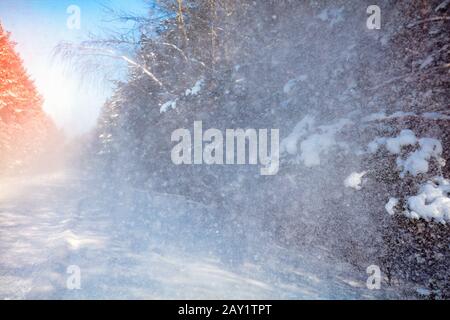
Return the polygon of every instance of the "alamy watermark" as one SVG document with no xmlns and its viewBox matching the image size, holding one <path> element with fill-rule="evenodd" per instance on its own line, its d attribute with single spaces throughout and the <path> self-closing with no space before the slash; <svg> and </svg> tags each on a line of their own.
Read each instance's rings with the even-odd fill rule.
<svg viewBox="0 0 450 320">
<path fill-rule="evenodd" d="M 79 6 L 75 5 L 71 5 L 67 7 L 66 11 L 69 16 L 67 19 L 66 24 L 67 28 L 71 30 L 79 30 L 81 27 L 81 10 Z"/>
<path fill-rule="evenodd" d="M 367 278 L 366 285 L 368 289 L 372 290 L 376 289 L 377 290 L 381 289 L 381 284 L 382 276 L 380 268 L 378 265 L 369 265 L 366 270 L 367 274 L 369 274 L 369 277 Z"/>
<path fill-rule="evenodd" d="M 193 137 L 190 130 L 183 128 L 177 129 L 172 132 L 171 139 L 172 142 L 179 142 L 172 148 L 171 155 L 172 162 L 177 165 L 186 164 L 208 164 L 206 165 L 238 164 L 261 165 L 260 175 L 275 175 L 279 169 L 279 129 L 270 129 L 270 144 L 269 146 L 268 129 L 225 129 L 225 150 L 224 147 L 224 135 L 219 129 L 211 128 L 203 132 L 203 126 L 202 121 L 194 121 Z"/>
<path fill-rule="evenodd" d="M 381 10 L 379 6 L 377 5 L 371 5 L 367 7 L 366 11 L 369 16 L 366 21 L 366 25 L 369 30 L 377 30 L 381 29 Z"/>
<path fill-rule="evenodd" d="M 66 281 L 66 285 L 67 289 L 72 290 L 77 290 L 81 289 L 81 270 L 79 266 L 75 265 L 71 265 L 67 267 L 66 272 L 69 275 Z"/>
</svg>

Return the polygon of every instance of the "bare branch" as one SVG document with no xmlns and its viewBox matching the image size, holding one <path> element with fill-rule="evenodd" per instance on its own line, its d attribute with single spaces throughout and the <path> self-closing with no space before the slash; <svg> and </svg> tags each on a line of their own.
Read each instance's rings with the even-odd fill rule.
<svg viewBox="0 0 450 320">
<path fill-rule="evenodd" d="M 57 51 L 60 52 L 65 51 L 66 54 L 68 50 L 74 52 L 78 53 L 80 55 L 91 55 L 104 56 L 116 59 L 120 59 L 135 67 L 139 68 L 155 82 L 161 87 L 164 87 L 163 83 L 150 71 L 148 67 L 140 64 L 131 58 L 123 54 L 118 53 L 113 50 L 108 48 L 89 46 L 84 43 L 80 45 L 76 45 L 70 44 L 65 43 L 58 46 Z"/>
<path fill-rule="evenodd" d="M 436 16 L 438 17 L 434 17 L 418 21 L 408 24 L 407 28 L 408 27 L 409 28 L 422 24 L 429 22 L 432 22 L 442 20 L 450 20 L 450 16 Z"/>
</svg>

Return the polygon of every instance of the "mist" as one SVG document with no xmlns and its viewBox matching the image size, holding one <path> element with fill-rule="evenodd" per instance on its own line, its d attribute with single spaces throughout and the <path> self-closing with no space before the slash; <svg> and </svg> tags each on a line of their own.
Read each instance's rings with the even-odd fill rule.
<svg viewBox="0 0 450 320">
<path fill-rule="evenodd" d="M 375 6 L 365 1 L 213 1 L 166 1 L 149 4 L 149 15 L 111 11 L 111 17 L 134 23 L 131 31 L 57 45 L 56 57 L 87 77 L 91 74 L 114 87 L 97 117 L 91 112 L 75 119 L 85 125 L 96 122 L 85 135 L 69 138 L 43 155 L 65 156 L 60 168 L 22 176 L 9 175 L 0 181 L 10 192 L 0 193 L 0 220 L 2 243 L 2 269 L 28 265 L 31 272 L 8 274 L 0 288 L 0 297 L 26 298 L 231 299 L 448 299 L 448 223 L 450 219 L 448 167 L 448 68 L 448 20 L 438 18 L 449 8 L 442 0 L 418 3 L 382 1 Z M 81 274 L 81 282 L 65 283 L 67 265 Z M 117 61 L 127 67 L 127 76 L 114 78 Z M 266 175 L 261 172 L 267 165 L 277 169 Z M 88 105 L 89 101 L 75 98 L 74 103 Z M 256 155 L 268 155 L 264 162 Z M 195 132 L 199 122 L 204 130 Z M 265 140 L 261 132 L 271 132 Z"/>
</svg>

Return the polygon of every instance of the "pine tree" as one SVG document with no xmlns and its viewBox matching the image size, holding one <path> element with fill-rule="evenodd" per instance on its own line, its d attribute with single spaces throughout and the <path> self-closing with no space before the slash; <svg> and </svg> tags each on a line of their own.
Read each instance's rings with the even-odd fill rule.
<svg viewBox="0 0 450 320">
<path fill-rule="evenodd" d="M 50 135 L 55 133 L 54 125 L 42 109 L 43 99 L 39 94 L 33 82 L 30 78 L 25 69 L 21 58 L 15 50 L 15 43 L 11 41 L 9 32 L 6 32 L 0 24 L 0 174 L 7 167 L 17 167 L 12 164 L 22 165 L 32 160 L 35 155 L 42 152 L 47 139 Z"/>
</svg>

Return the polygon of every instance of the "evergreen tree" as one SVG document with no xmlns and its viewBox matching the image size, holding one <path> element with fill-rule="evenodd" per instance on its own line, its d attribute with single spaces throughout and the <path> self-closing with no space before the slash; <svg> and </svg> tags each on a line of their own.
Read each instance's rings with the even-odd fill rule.
<svg viewBox="0 0 450 320">
<path fill-rule="evenodd" d="M 50 136 L 56 132 L 53 124 L 42 109 L 43 99 L 39 94 L 33 82 L 30 78 L 25 69 L 21 58 L 15 50 L 15 44 L 10 40 L 9 33 L 7 33 L 0 24 L 0 169 L 0 173 L 7 168 L 16 168 L 30 162 L 34 156 L 42 152 L 45 144 Z"/>
</svg>

